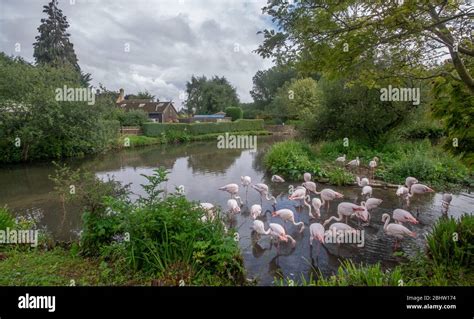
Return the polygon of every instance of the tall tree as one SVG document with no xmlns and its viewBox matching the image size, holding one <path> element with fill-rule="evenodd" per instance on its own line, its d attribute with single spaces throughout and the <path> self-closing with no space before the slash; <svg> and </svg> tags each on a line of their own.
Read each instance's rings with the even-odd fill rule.
<svg viewBox="0 0 474 319">
<path fill-rule="evenodd" d="M 51 0 L 47 5 L 43 6 L 43 12 L 47 14 L 47 18 L 41 19 L 41 23 L 38 29 L 39 35 L 35 37 L 34 50 L 34 55 L 35 60 L 38 65 L 46 65 L 58 68 L 70 68 L 75 71 L 80 75 L 83 84 L 88 84 L 91 79 L 89 74 L 82 73 L 78 61 L 73 45 L 70 40 L 70 35 L 67 31 L 69 24 L 58 5 L 58 0 Z"/>
<path fill-rule="evenodd" d="M 295 2 L 280 0 L 269 0 L 263 11 L 271 15 L 279 30 L 263 30 L 264 42 L 256 51 L 264 57 L 272 57 L 279 62 L 296 61 L 301 70 L 323 71 L 327 75 L 341 75 L 350 77 L 369 86 L 376 86 L 384 79 L 389 79 L 393 83 L 410 79 L 418 79 L 440 77 L 449 77 L 465 86 L 473 94 L 474 90 L 473 66 L 474 62 L 474 47 L 472 35 L 472 20 L 474 16 L 474 7 L 464 0 L 445 0 L 423 1 L 415 0 L 393 1 L 373 1 L 357 0 L 329 1 L 307 0 Z M 449 60 L 449 68 L 438 73 L 433 73 L 433 66 L 444 60 Z M 372 66 L 383 64 L 382 73 L 379 68 Z"/>
<path fill-rule="evenodd" d="M 228 81 L 225 77 L 214 76 L 213 78 L 208 79 L 204 76 L 198 77 L 192 76 L 190 81 L 186 83 L 186 91 L 188 96 L 185 102 L 185 106 L 188 113 L 192 113 L 194 109 L 197 114 L 210 114 L 225 110 L 228 107 L 235 107 L 239 106 L 239 100 L 235 89 Z"/>
<path fill-rule="evenodd" d="M 253 82 L 253 87 L 250 93 L 254 101 L 257 108 L 262 110 L 268 105 L 272 102 L 279 88 L 283 86 L 285 82 L 289 81 L 296 76 L 296 69 L 284 66 L 275 66 L 269 69 L 257 71 L 252 80 Z"/>
</svg>

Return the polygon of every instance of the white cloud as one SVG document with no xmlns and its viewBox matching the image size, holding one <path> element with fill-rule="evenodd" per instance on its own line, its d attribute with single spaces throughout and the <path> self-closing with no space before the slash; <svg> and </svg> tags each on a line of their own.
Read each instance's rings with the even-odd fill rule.
<svg viewBox="0 0 474 319">
<path fill-rule="evenodd" d="M 192 74 L 211 76 L 215 75 L 224 76 L 235 86 L 242 101 L 247 102 L 252 101 L 249 92 L 252 85 L 252 78 L 256 71 L 270 67 L 272 62 L 263 59 L 253 52 L 263 39 L 256 32 L 268 27 L 268 20 L 260 13 L 267 0 L 140 0 L 136 1 L 122 0 L 74 0 L 75 4 L 71 6 L 71 0 L 60 0 L 60 5 L 70 24 L 69 32 L 82 68 L 85 72 L 92 73 L 94 86 L 101 83 L 110 89 L 118 90 L 122 86 L 128 94 L 145 89 L 162 99 L 172 99 L 180 105 L 179 94 Z M 42 7 L 49 0 L 2 0 L 0 4 L 0 50 L 8 54 L 19 55 L 32 62 L 32 46 L 41 18 L 43 18 Z M 22 43 L 22 50 L 19 54 L 13 50 L 16 42 Z M 124 47 L 130 45 L 130 52 L 125 52 Z"/>
</svg>

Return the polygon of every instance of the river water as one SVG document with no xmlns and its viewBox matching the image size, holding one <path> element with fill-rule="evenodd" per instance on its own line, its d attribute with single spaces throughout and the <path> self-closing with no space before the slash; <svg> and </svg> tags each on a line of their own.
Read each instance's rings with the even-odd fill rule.
<svg viewBox="0 0 474 319">
<path fill-rule="evenodd" d="M 257 239 L 251 233 L 252 220 L 248 211 L 252 204 L 260 203 L 260 196 L 255 190 L 249 188 L 247 202 L 245 198 L 245 192 L 242 187 L 239 194 L 247 204 L 243 206 L 241 213 L 231 223 L 239 232 L 239 241 L 248 277 L 258 279 L 259 285 L 271 285 L 275 278 L 282 277 L 297 281 L 303 276 L 307 278 L 316 267 L 325 275 L 333 274 L 344 257 L 357 262 L 372 263 L 381 262 L 384 267 L 393 265 L 401 261 L 403 257 L 393 253 L 393 240 L 383 233 L 382 214 L 404 206 L 395 193 L 395 189 L 374 188 L 373 197 L 383 199 L 381 206 L 372 212 L 370 225 L 363 227 L 352 221 L 351 226 L 363 229 L 365 242 L 363 247 L 347 244 L 327 244 L 318 251 L 317 244 L 311 249 L 309 243 L 309 217 L 307 209 L 295 209 L 295 203 L 288 200 L 289 185 L 296 187 L 298 183 L 273 184 L 262 167 L 262 159 L 269 146 L 280 138 L 269 136 L 258 137 L 257 151 L 236 149 L 218 149 L 215 142 L 197 142 L 184 145 L 157 146 L 113 152 L 87 159 L 67 161 L 69 165 L 90 170 L 102 178 L 110 176 L 126 184 L 131 183 L 131 190 L 137 194 L 144 194 L 140 185 L 146 181 L 140 174 L 151 175 L 154 168 L 166 166 L 170 173 L 166 188 L 171 192 L 182 185 L 188 199 L 204 202 L 210 202 L 225 208 L 230 195 L 216 189 L 229 183 L 240 183 L 240 175 L 250 175 L 253 183 L 263 182 L 270 186 L 271 192 L 277 199 L 276 209 L 289 208 L 295 212 L 295 220 L 305 222 L 305 229 L 300 234 L 299 227 L 287 223 L 286 229 L 296 240 L 296 246 L 282 245 L 278 253 L 267 237 Z M 6 205 L 17 214 L 24 214 L 28 211 L 40 211 L 44 216 L 42 222 L 56 239 L 67 240 L 75 238 L 82 227 L 80 212 L 69 209 L 65 220 L 57 196 L 53 192 L 53 183 L 47 178 L 54 173 L 53 165 L 46 163 L 9 166 L 0 168 L 0 206 Z M 441 193 L 422 195 L 410 202 L 411 212 L 419 212 L 419 224 L 407 226 L 417 233 L 417 238 L 404 240 L 401 250 L 407 255 L 411 255 L 424 246 L 424 238 L 435 221 L 441 217 Z M 454 194 L 449 214 L 458 217 L 464 212 L 473 214 L 474 195 L 466 192 Z M 344 201 L 358 203 L 362 200 L 359 187 L 335 187 L 327 185 L 318 185 L 318 189 L 329 187 L 344 194 Z M 338 201 L 332 201 L 329 212 L 322 208 L 322 221 L 336 214 Z M 270 221 L 282 224 L 280 219 L 269 215 L 264 220 L 267 228 Z M 271 202 L 263 201 L 263 210 L 272 210 Z"/>
</svg>

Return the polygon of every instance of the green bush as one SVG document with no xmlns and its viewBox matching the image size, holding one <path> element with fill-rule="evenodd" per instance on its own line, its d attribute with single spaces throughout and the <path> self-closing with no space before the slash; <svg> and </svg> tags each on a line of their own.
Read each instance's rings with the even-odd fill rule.
<svg viewBox="0 0 474 319">
<path fill-rule="evenodd" d="M 474 216 L 472 215 L 464 214 L 459 221 L 452 217 L 448 219 L 441 218 L 434 226 L 431 232 L 427 238 L 428 257 L 434 261 L 437 265 L 469 267 L 472 267 L 474 262 Z"/>
<path fill-rule="evenodd" d="M 197 284 L 210 284 L 217 285 L 242 284 L 244 279 L 244 271 L 238 245 L 235 241 L 232 233 L 227 234 L 219 218 L 205 223 L 200 220 L 205 213 L 202 209 L 196 208 L 196 203 L 190 202 L 182 195 L 172 195 L 164 196 L 160 184 L 166 180 L 166 170 L 158 169 L 153 176 L 147 176 L 148 183 L 143 185 L 147 197 L 141 197 L 134 203 L 113 197 L 106 198 L 104 203 L 108 208 L 109 213 L 95 214 L 85 214 L 84 232 L 81 241 L 81 247 L 90 253 L 92 247 L 97 255 L 99 251 L 102 257 L 125 263 L 131 270 L 157 275 L 161 285 L 178 285 L 181 279 L 186 285 Z M 126 233 L 129 239 L 125 239 Z"/>
<path fill-rule="evenodd" d="M 6 230 L 6 228 L 13 228 L 15 225 L 15 221 L 6 207 L 0 207 L 0 230 Z"/>
<path fill-rule="evenodd" d="M 243 113 L 241 108 L 239 107 L 228 107 L 225 109 L 226 117 L 231 117 L 233 122 L 234 121 L 244 118 L 243 117 Z"/>
<path fill-rule="evenodd" d="M 325 175 L 329 180 L 330 184 L 339 186 L 352 184 L 355 180 L 355 176 L 341 168 L 337 167 L 336 168 L 326 169 L 325 171 Z"/>
<path fill-rule="evenodd" d="M 118 116 L 121 126 L 140 126 L 149 121 L 147 113 L 142 110 L 136 110 L 122 111 L 122 109 Z"/>
<path fill-rule="evenodd" d="M 184 132 L 190 135 L 195 135 L 215 133 L 219 133 L 243 131 L 247 131 L 264 130 L 264 125 L 263 120 L 238 120 L 234 122 L 203 123 L 193 123 L 189 124 L 181 123 L 145 123 L 143 126 L 143 131 L 145 136 L 158 137 L 165 133 L 172 132 Z"/>
<path fill-rule="evenodd" d="M 313 160 L 313 154 L 307 145 L 303 143 L 290 140 L 274 144 L 267 153 L 264 158 L 264 165 L 271 174 L 277 174 L 282 176 L 291 180 L 300 180 L 305 172 L 310 172 L 313 176 L 320 177 L 324 175 L 318 163 Z"/>
</svg>

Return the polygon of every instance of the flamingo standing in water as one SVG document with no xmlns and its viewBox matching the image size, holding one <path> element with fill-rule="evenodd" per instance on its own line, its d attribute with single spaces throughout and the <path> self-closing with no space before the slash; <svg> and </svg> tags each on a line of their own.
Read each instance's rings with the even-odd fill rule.
<svg viewBox="0 0 474 319">
<path fill-rule="evenodd" d="M 405 181 L 405 185 L 406 185 L 409 190 L 410 188 L 413 184 L 416 184 L 420 182 L 414 177 L 410 177 L 412 176 L 408 177 L 407 177 Z"/>
<path fill-rule="evenodd" d="M 409 189 L 407 187 L 400 185 L 398 185 L 398 188 L 396 192 L 396 195 L 406 201 L 407 201 L 407 205 L 409 200 L 408 199 Z"/>
<path fill-rule="evenodd" d="M 358 175 L 356 178 L 356 179 L 358 186 L 361 187 L 368 186 L 369 184 L 369 179 L 364 177 L 364 178 L 361 179 Z"/>
<path fill-rule="evenodd" d="M 303 187 L 304 187 L 309 191 L 315 193 L 316 193 L 316 183 L 309 181 L 302 183 Z"/>
<path fill-rule="evenodd" d="M 322 204 L 321 200 L 318 198 L 313 198 L 311 203 L 314 209 L 314 211 L 317 217 L 320 218 L 321 216 L 320 211 L 320 207 L 321 209 Z M 310 211 L 310 216 L 311 218 L 315 218 L 315 217 Z"/>
<path fill-rule="evenodd" d="M 219 190 L 225 191 L 229 193 L 230 194 L 232 199 L 238 199 L 241 205 L 243 204 L 241 199 L 239 195 L 238 197 L 239 188 L 238 184 L 232 183 L 219 188 Z"/>
<path fill-rule="evenodd" d="M 409 205 L 409 199 L 415 195 L 419 195 L 423 194 L 430 193 L 434 192 L 434 190 L 427 186 L 423 184 L 421 184 L 415 183 L 417 184 L 412 184 L 410 188 L 409 187 L 409 192 L 407 196 L 407 202 Z M 419 213 L 417 209 L 417 214 Z"/>
<path fill-rule="evenodd" d="M 319 223 L 314 223 L 310 225 L 310 247 L 312 248 L 313 239 L 314 240 L 316 240 L 318 244 L 317 248 L 316 257 L 317 258 L 318 258 L 320 249 L 320 247 L 324 242 L 325 230 L 323 226 Z M 312 252 L 312 249 L 309 251 Z"/>
<path fill-rule="evenodd" d="M 361 195 L 365 197 L 369 197 L 369 199 L 372 195 L 373 190 L 372 187 L 367 185 L 368 186 L 364 186 L 362 189 Z"/>
<path fill-rule="evenodd" d="M 365 201 L 363 201 L 361 202 L 361 206 L 365 207 L 368 211 L 371 211 L 373 209 L 378 207 L 383 201 L 383 200 L 375 198 L 370 198 Z"/>
<path fill-rule="evenodd" d="M 344 166 L 346 159 L 346 154 L 342 155 L 344 156 L 339 157 L 335 160 L 336 162 L 337 163 L 342 165 L 343 166 Z"/>
<path fill-rule="evenodd" d="M 250 209 L 250 215 L 254 220 L 259 216 L 261 215 L 262 209 L 261 205 L 255 204 L 256 205 L 252 205 Z"/>
<path fill-rule="evenodd" d="M 400 224 L 391 223 L 389 224 L 390 220 L 390 216 L 386 213 L 382 215 L 382 222 L 384 222 L 384 230 L 386 234 L 390 236 L 395 237 L 395 241 L 394 250 L 396 250 L 399 240 L 401 240 L 406 236 L 416 237 L 416 233 L 413 232 L 404 226 Z"/>
<path fill-rule="evenodd" d="M 284 183 L 285 181 L 281 176 L 277 175 L 273 175 L 271 178 L 271 181 L 275 183 Z"/>
<path fill-rule="evenodd" d="M 253 223 L 252 229 L 258 233 L 258 234 L 263 235 L 270 235 L 271 229 L 265 230 L 264 225 L 264 223 L 260 220 L 254 220 Z"/>
<path fill-rule="evenodd" d="M 245 186 L 246 192 L 246 199 L 247 201 L 248 192 L 248 188 L 251 184 L 251 177 L 249 176 L 241 176 L 241 183 L 244 188 Z"/>
<path fill-rule="evenodd" d="M 298 186 L 288 198 L 290 199 L 288 200 L 302 200 L 304 205 L 308 207 L 310 216 L 311 216 L 311 205 L 308 205 L 310 204 L 306 202 L 306 190 L 304 187 L 300 186 Z"/>
<path fill-rule="evenodd" d="M 306 182 L 310 182 L 312 178 L 311 174 L 307 172 L 305 174 L 304 172 L 303 178 L 304 176 L 304 181 Z"/>
<path fill-rule="evenodd" d="M 452 200 L 452 194 L 446 193 L 442 195 L 442 202 L 441 206 L 442 208 L 442 212 L 443 214 L 447 214 L 449 209 L 450 204 Z"/>
<path fill-rule="evenodd" d="M 227 207 L 229 211 L 229 213 L 234 214 L 240 213 L 240 207 L 235 199 L 229 199 L 227 202 Z"/>
<path fill-rule="evenodd" d="M 345 216 L 346 224 L 348 218 L 354 215 L 363 221 L 366 222 L 368 221 L 368 213 L 365 207 L 357 205 L 352 203 L 346 202 L 341 202 L 338 206 L 337 211 L 338 217 L 334 216 L 332 216 L 323 223 L 323 226 L 325 226 L 333 220 L 340 222 Z"/>
<path fill-rule="evenodd" d="M 277 251 L 279 250 L 279 246 L 280 242 L 288 242 L 289 239 L 293 248 L 296 244 L 296 241 L 289 235 L 285 232 L 284 228 L 280 225 L 275 223 L 270 223 L 269 225 L 271 232 L 270 230 L 270 235 L 272 238 L 277 240 Z"/>
<path fill-rule="evenodd" d="M 283 220 L 286 225 L 287 220 L 288 221 L 290 221 L 293 225 L 297 226 L 301 225 L 300 233 L 301 232 L 305 229 L 303 221 L 296 223 L 294 217 L 294 213 L 289 209 L 281 209 L 277 211 L 274 211 L 272 214 L 273 218 L 274 217 L 278 216 L 279 217 Z"/>
<path fill-rule="evenodd" d="M 401 209 L 395 209 L 393 212 L 393 218 L 397 224 L 402 224 L 405 222 L 414 224 L 418 224 L 419 222 L 411 213 L 405 210 Z"/>
<path fill-rule="evenodd" d="M 327 211 L 329 211 L 330 201 L 331 201 L 337 198 L 342 198 L 345 196 L 344 195 L 335 191 L 331 189 L 324 189 L 320 192 L 315 192 L 315 194 L 320 195 L 320 196 L 322 200 L 322 205 L 324 206 L 327 202 Z"/>
<path fill-rule="evenodd" d="M 258 183 L 256 184 L 252 184 L 251 187 L 255 189 L 260 194 L 261 204 L 263 203 L 263 197 L 265 197 L 265 199 L 269 201 L 272 200 L 274 205 L 275 203 L 276 205 L 276 200 L 274 196 L 269 195 L 269 188 L 266 184 L 262 183 Z"/>
</svg>

